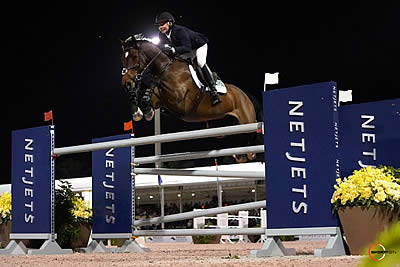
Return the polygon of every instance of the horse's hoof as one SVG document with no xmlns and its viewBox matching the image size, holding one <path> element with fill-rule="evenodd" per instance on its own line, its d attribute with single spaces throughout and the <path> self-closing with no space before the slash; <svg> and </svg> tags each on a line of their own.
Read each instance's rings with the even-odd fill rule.
<svg viewBox="0 0 400 267">
<path fill-rule="evenodd" d="M 140 109 L 139 107 L 138 110 L 133 114 L 132 115 L 133 120 L 136 121 L 140 121 L 143 117 L 143 113 Z"/>
<path fill-rule="evenodd" d="M 147 121 L 151 121 L 153 118 L 155 113 L 153 108 L 151 108 L 149 112 L 147 112 L 144 116 L 146 120 Z"/>
<path fill-rule="evenodd" d="M 247 157 L 244 155 L 233 155 L 233 156 L 237 163 L 243 163 L 247 162 Z"/>
<path fill-rule="evenodd" d="M 256 153 L 248 153 L 247 156 L 248 159 L 251 160 L 255 160 L 256 158 Z"/>
</svg>

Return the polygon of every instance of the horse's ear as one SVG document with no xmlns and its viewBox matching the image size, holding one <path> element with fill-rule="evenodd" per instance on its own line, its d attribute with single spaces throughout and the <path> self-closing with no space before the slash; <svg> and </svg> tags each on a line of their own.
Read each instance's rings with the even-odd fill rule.
<svg viewBox="0 0 400 267">
<path fill-rule="evenodd" d="M 124 40 L 121 40 L 121 42 L 123 49 L 126 48 L 132 48 L 137 47 L 137 41 L 135 37 L 135 36 L 130 35 L 132 36 L 130 36 Z"/>
</svg>

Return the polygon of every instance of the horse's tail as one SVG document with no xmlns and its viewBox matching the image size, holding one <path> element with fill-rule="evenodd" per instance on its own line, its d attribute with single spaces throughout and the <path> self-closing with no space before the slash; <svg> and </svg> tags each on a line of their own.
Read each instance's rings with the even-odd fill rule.
<svg viewBox="0 0 400 267">
<path fill-rule="evenodd" d="M 263 107 L 261 103 L 263 103 L 258 99 L 262 99 L 262 95 L 259 96 L 259 98 L 256 98 L 255 96 L 248 92 L 246 92 L 247 95 L 253 104 L 254 108 L 255 108 L 256 118 L 257 122 L 263 122 Z"/>
</svg>

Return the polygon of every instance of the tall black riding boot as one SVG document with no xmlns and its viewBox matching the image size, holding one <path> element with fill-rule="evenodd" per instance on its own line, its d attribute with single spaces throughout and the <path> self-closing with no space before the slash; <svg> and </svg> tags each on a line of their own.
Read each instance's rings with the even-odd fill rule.
<svg viewBox="0 0 400 267">
<path fill-rule="evenodd" d="M 206 63 L 201 69 L 204 77 L 207 84 L 210 89 L 211 101 L 213 106 L 216 105 L 221 102 L 221 100 L 218 95 L 216 88 L 216 83 L 211 72 L 211 71 L 207 65 Z"/>
</svg>

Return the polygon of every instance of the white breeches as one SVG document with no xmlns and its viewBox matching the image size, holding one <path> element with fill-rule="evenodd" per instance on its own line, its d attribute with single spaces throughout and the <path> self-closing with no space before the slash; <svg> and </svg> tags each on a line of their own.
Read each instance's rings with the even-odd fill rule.
<svg viewBox="0 0 400 267">
<path fill-rule="evenodd" d="M 202 45 L 204 46 L 199 47 L 196 51 L 196 55 L 198 64 L 201 69 L 206 63 L 207 54 L 208 46 L 207 44 Z"/>
</svg>

